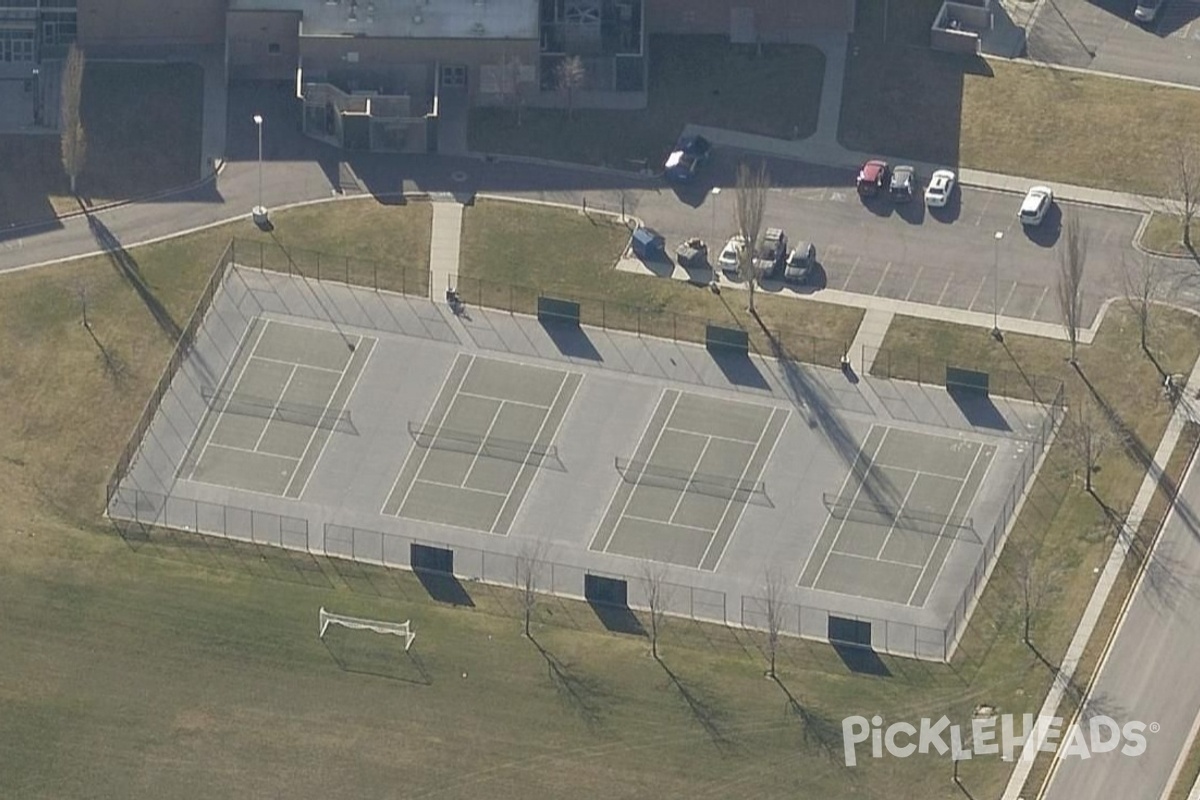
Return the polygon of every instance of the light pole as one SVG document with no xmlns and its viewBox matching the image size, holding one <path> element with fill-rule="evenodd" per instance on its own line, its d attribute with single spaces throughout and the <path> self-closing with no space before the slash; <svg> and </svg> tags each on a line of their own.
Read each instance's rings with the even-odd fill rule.
<svg viewBox="0 0 1200 800">
<path fill-rule="evenodd" d="M 41 90 L 40 71 L 39 67 L 35 66 L 32 69 L 33 101 L 34 105 L 33 113 L 34 124 L 40 126 L 41 124 L 41 107 L 40 98 Z"/>
<path fill-rule="evenodd" d="M 721 187 L 715 185 L 711 190 L 710 195 L 712 203 L 712 236 L 715 247 L 717 243 L 716 217 L 717 209 L 717 200 L 721 192 Z"/>
<path fill-rule="evenodd" d="M 258 203 L 252 210 L 253 221 L 257 224 L 261 225 L 266 224 L 268 213 L 263 203 L 263 147 L 262 143 L 263 127 L 263 117 L 259 114 L 254 114 L 253 120 L 257 127 L 258 145 Z"/>
<path fill-rule="evenodd" d="M 998 266 L 1000 243 L 1004 235 L 1003 231 L 996 231 L 994 235 L 994 243 L 993 294 L 993 323 L 992 336 L 997 341 L 1003 341 L 1003 335 L 998 326 Z"/>
</svg>

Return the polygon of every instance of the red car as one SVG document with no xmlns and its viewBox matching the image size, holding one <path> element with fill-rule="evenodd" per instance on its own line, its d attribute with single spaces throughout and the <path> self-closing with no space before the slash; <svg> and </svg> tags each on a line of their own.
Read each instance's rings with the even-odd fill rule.
<svg viewBox="0 0 1200 800">
<path fill-rule="evenodd" d="M 859 194 L 865 197 L 874 196 L 887 187 L 890 174 L 889 165 L 881 160 L 869 160 L 862 167 L 857 178 L 857 187 Z"/>
</svg>

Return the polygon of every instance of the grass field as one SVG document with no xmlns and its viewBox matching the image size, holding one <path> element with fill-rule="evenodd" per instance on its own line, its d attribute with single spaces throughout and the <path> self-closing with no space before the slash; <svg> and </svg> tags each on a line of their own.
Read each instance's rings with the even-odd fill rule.
<svg viewBox="0 0 1200 800">
<path fill-rule="evenodd" d="M 890 15 L 888 44 L 881 43 L 879 19 L 882 0 L 864 0 L 860 5 L 860 23 L 847 64 L 840 129 L 842 144 L 863 151 L 1045 180 L 1162 196 L 1167 192 L 1172 151 L 1200 113 L 1200 92 L 936 52 L 928 48 L 928 29 L 939 4 L 921 0 L 918 11 Z M 1138 158 L 1128 158 L 1130 141 L 1139 141 Z"/>
<path fill-rule="evenodd" d="M 729 290 L 719 295 L 684 282 L 617 271 L 611 267 L 626 245 L 630 231 L 607 214 L 585 217 L 575 211 L 543 208 L 517 203 L 483 201 L 465 210 L 459 288 L 468 302 L 473 302 L 480 282 L 492 299 L 484 304 L 507 306 L 510 296 L 532 314 L 537 292 L 506 291 L 509 286 L 527 287 L 582 302 L 585 319 L 613 327 L 702 342 L 705 322 L 742 327 L 751 333 L 751 343 L 760 353 L 773 354 L 776 341 L 784 352 L 800 360 L 835 366 L 854 337 L 863 315 L 862 310 L 759 292 L 755 300 L 761 324 L 745 311 L 746 294 Z"/>
<path fill-rule="evenodd" d="M 1179 217 L 1159 212 L 1155 212 L 1143 231 L 1139 243 L 1144 249 L 1156 253 L 1174 256 L 1189 256 L 1200 259 L 1200 255 L 1189 253 L 1182 241 L 1182 225 Z M 1200 218 L 1191 223 L 1191 238 L 1194 245 L 1200 245 Z"/>
<path fill-rule="evenodd" d="M 77 186 L 85 204 L 95 205 L 142 196 L 188 184 L 200 177 L 201 149 L 203 76 L 201 68 L 191 64 L 115 63 L 96 62 L 86 65 L 81 110 L 88 143 L 86 164 Z M 78 210 L 78 201 L 70 196 L 68 179 L 61 166 L 59 136 L 0 136 L 0 162 L 6 165 L 6 179 L 0 187 L 0 226 L 40 221 L 59 213 Z"/>
<path fill-rule="evenodd" d="M 642 638 L 605 633 L 585 605 L 543 601 L 531 642 L 521 637 L 515 597 L 477 584 L 469 585 L 473 608 L 440 607 L 409 575 L 186 535 L 160 535 L 127 544 L 99 519 L 105 477 L 172 346 L 140 299 L 105 261 L 96 260 L 0 277 L 0 447 L 0 602 L 5 610 L 0 666 L 0 796 L 27 798 L 375 797 L 470 798 L 499 794 L 551 799 L 604 792 L 609 797 L 961 797 L 945 759 L 863 760 L 853 771 L 840 765 L 840 719 L 852 712 L 914 722 L 925 716 L 965 719 L 979 702 L 1017 713 L 1034 710 L 1052 675 L 1018 639 L 1003 562 L 953 666 L 883 658 L 888 677 L 854 676 L 828 646 L 788 641 L 780 664 L 781 686 L 763 678 L 764 661 L 753 637 L 732 630 L 668 621 L 659 666 Z M 1060 653 L 1085 597 L 1091 567 L 1108 543 L 1096 536 L 1070 463 L 1053 454 L 1020 523 L 1021 536 L 1043 536 L 1045 553 L 1066 571 L 1062 590 L 1037 623 L 1034 640 L 1048 659 Z M 1085 372 L 1151 450 L 1167 415 L 1143 380 L 1147 368 L 1128 319 L 1110 312 L 1084 362 Z M 238 224 L 131 251 L 148 286 L 174 319 L 185 319 L 227 237 L 254 229 Z M 272 215 L 281 240 L 328 252 L 320 232 L 338 213 L 374 219 L 395 253 L 418 247 L 407 232 L 428 224 L 428 209 L 346 202 Z M 316 609 L 322 605 L 339 612 L 413 621 L 418 637 L 411 660 L 371 633 L 334 630 L 327 645 L 316 639 Z M 1164 311 L 1160 360 L 1175 370 L 1200 353 L 1200 328 L 1190 316 Z M 1118 509 L 1136 489 L 1137 476 L 1118 453 L 1104 463 L 1097 490 Z M 997 760 L 964 763 L 964 786 L 976 797 L 995 797 L 1008 768 Z M 971 332 L 899 318 L 896 329 L 909 345 L 969 339 Z M 96 344 L 79 322 L 76 286 L 87 283 L 91 331 L 129 367 L 117 377 L 104 369 Z"/>
<path fill-rule="evenodd" d="M 636 170 L 642 161 L 657 170 L 686 123 L 701 124 L 778 137 L 808 136 L 815 130 L 824 70 L 824 56 L 820 51 L 808 46 L 764 45 L 760 57 L 753 46 L 730 45 L 726 37 L 689 37 L 653 36 L 650 41 L 649 106 L 640 111 L 576 110 L 570 120 L 563 110 L 524 109 L 519 127 L 513 109 L 472 109 L 468 140 L 473 151 L 525 155 Z"/>
</svg>

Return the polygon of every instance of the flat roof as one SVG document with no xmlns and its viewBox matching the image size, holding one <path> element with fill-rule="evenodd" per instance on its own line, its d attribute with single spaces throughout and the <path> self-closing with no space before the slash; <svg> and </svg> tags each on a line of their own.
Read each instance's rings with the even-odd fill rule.
<svg viewBox="0 0 1200 800">
<path fill-rule="evenodd" d="M 298 11 L 302 14 L 301 36 L 349 36 L 364 35 L 370 37 L 482 39 L 537 39 L 539 0 L 231 0 L 229 8 L 236 11 Z"/>
</svg>

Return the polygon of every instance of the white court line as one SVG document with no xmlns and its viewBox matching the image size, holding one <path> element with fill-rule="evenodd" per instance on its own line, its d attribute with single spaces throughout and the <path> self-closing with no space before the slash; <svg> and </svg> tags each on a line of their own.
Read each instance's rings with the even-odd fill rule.
<svg viewBox="0 0 1200 800">
<path fill-rule="evenodd" d="M 507 493 L 491 490 L 481 489 L 475 488 L 422 478 L 416 478 L 414 482 L 438 486 L 463 491 L 479 493 L 499 497 L 507 497 Z"/>
<path fill-rule="evenodd" d="M 550 410 L 551 406 L 547 406 L 530 402 L 515 400 L 459 390 L 456 395 L 488 400 L 497 401 L 502 401 L 508 404 L 528 407 L 540 409 L 544 411 Z"/>
<path fill-rule="evenodd" d="M 744 444 L 755 444 L 755 440 L 750 440 L 707 433 L 668 426 L 664 430 L 676 433 L 680 433 L 698 436 L 704 436 L 710 439 L 714 439 Z M 775 411 L 772 407 L 771 412 Z"/>
<path fill-rule="evenodd" d="M 769 465 L 774 452 L 779 443 L 783 438 L 786 427 L 790 418 L 791 411 L 787 409 L 776 409 L 768 419 L 764 428 L 764 432 L 770 425 L 775 413 L 784 413 L 784 420 L 777 436 L 771 447 L 763 466 L 763 474 Z M 729 546 L 732 541 L 741 517 L 745 510 L 747 503 L 742 503 L 738 518 L 730 532 L 713 567 L 712 572 L 716 572 Z M 700 563 L 702 565 L 712 546 L 716 531 L 714 531 L 714 535 L 710 542 Z M 758 448 L 751 454 L 750 460 L 753 460 Z"/>
<path fill-rule="evenodd" d="M 764 423 L 754 448 L 742 468 L 734 491 L 726 502 L 717 526 L 714 530 L 713 535 L 705 549 L 698 566 L 703 564 L 716 537 L 728 515 L 729 511 L 733 504 L 733 499 L 737 491 L 736 487 L 743 483 L 748 469 L 760 447 L 774 414 L 772 414 Z M 743 511 L 746 504 L 742 503 L 740 507 Z M 733 531 L 731 530 L 729 539 L 732 539 Z M 782 428 L 780 434 L 782 437 Z"/>
<path fill-rule="evenodd" d="M 492 402 L 498 402 L 498 405 L 489 424 L 482 437 L 476 452 L 472 458 L 471 463 L 460 484 L 460 488 L 467 488 L 466 484 L 478 461 L 479 457 L 486 445 L 488 439 L 507 401 L 492 398 Z"/>
<path fill-rule="evenodd" d="M 715 532 L 711 529 L 705 528 L 698 526 L 664 521 L 636 515 L 626 514 L 624 519 L 648 522 L 659 525 L 665 525 L 703 532 L 710 535 Z"/>
<path fill-rule="evenodd" d="M 918 272 L 909 290 L 906 294 L 904 300 L 907 302 L 911 296 L 917 285 L 923 272 L 923 264 L 918 266 Z"/>
<path fill-rule="evenodd" d="M 605 507 L 605 512 L 600 524 L 597 528 L 588 546 L 589 551 L 592 551 L 592 546 L 595 542 L 604 520 L 608 515 L 618 494 L 621 490 L 621 486 L 626 481 L 622 480 L 618 481 L 615 487 L 608 503 Z M 638 440 L 639 443 L 646 437 L 654 418 L 653 412 L 648 419 Z M 668 391 L 677 391 L 664 388 L 660 390 L 660 395 L 658 401 L 655 405 L 655 411 L 662 405 L 663 399 Z M 620 516 L 612 529 L 614 533 L 620 521 Z M 607 544 L 605 548 L 603 552 L 607 552 Z"/>
<path fill-rule="evenodd" d="M 897 521 L 903 514 L 903 510 L 912 492 L 922 473 L 914 470 L 915 474 L 902 500 L 900 507 L 895 515 L 887 533 L 883 544 L 880 548 L 876 556 L 876 560 L 883 560 L 881 556 L 892 534 L 896 528 Z M 942 523 L 944 528 L 945 522 Z"/>
<path fill-rule="evenodd" d="M 669 413 L 664 421 L 664 425 L 657 434 L 654 442 L 647 456 L 646 461 L 647 465 L 653 461 L 653 456 L 661 440 L 662 435 L 666 428 L 674 412 L 683 393 L 678 392 Z M 638 487 L 636 483 L 627 498 L 617 521 L 619 527 L 620 519 L 624 517 L 631 501 Z M 607 545 L 604 552 L 608 552 Z M 614 526 L 614 536 L 616 528 Z M 652 413 L 651 421 L 654 415 Z M 644 430 L 643 437 L 646 434 Z M 639 443 L 643 440 L 640 438 Z M 635 447 L 635 452 L 638 450 Z M 657 411 L 657 406 L 655 410 Z"/>
<path fill-rule="evenodd" d="M 344 372 L 344 366 L 342 370 L 317 366 L 302 362 L 290 361 L 258 355 L 255 355 L 254 358 L 259 360 L 292 366 L 302 366 L 308 369 L 334 373 Z"/>
<path fill-rule="evenodd" d="M 933 580 L 930 585 L 930 593 L 937 581 L 944 566 L 950 559 L 954 546 L 958 539 L 955 537 L 951 544 L 934 575 Z M 960 487 L 959 495 L 956 499 L 952 511 L 957 505 L 962 492 L 964 490 L 976 463 L 986 446 L 987 445 L 979 444 L 979 448 L 973 460 L 971 469 Z M 995 460 L 994 453 L 981 479 L 979 486 L 983 485 L 992 464 Z M 929 556 L 927 556 L 925 565 L 922 568 L 921 578 L 923 578 L 926 571 L 929 565 L 929 560 L 932 556 L 933 550 L 931 550 Z M 909 604 L 911 604 L 912 597 L 920 583 L 920 577 L 918 581 L 909 597 Z M 978 486 L 975 492 L 978 493 Z"/>
<path fill-rule="evenodd" d="M 682 503 L 701 463 L 705 454 L 713 441 L 712 437 L 707 437 L 704 445 L 689 475 L 687 483 L 685 485 L 684 490 L 680 492 L 676 503 L 668 520 L 668 523 L 672 524 L 675 516 Z M 747 462 L 748 465 L 750 459 Z"/>
<path fill-rule="evenodd" d="M 523 471 L 526 466 L 536 444 L 544 431 L 551 412 L 560 399 L 563 390 L 570 377 L 574 373 L 564 372 L 563 376 L 551 406 L 545 409 L 542 421 L 534 438 L 527 449 L 524 462 L 521 469 L 514 478 L 506 495 L 506 500 L 501 506 L 488 531 L 494 532 L 495 525 L 505 508 L 511 500 L 511 496 Z M 582 385 L 582 376 L 579 384 Z M 564 408 L 564 419 L 566 411 Z"/>
<path fill-rule="evenodd" d="M 459 382 L 459 386 L 468 374 L 475 357 L 467 354 L 459 353 L 444 376 L 443 381 L 435 397 L 435 403 L 431 405 L 426 415 L 423 427 L 428 427 L 431 418 L 436 406 L 436 400 L 441 397 L 460 358 L 466 358 L 470 361 Z M 384 503 L 380 510 L 379 514 L 385 514 L 385 510 L 411 457 L 416 450 L 421 449 L 423 453 L 413 483 L 422 470 L 430 448 L 420 448 L 414 440 L 414 446 L 410 448 L 399 470 L 391 488 L 385 497 Z M 403 507 L 412 488 L 411 482 L 396 510 L 397 516 Z M 442 418 L 450 411 L 448 406 Z M 453 405 L 453 397 L 449 403 Z"/>
<path fill-rule="evenodd" d="M 823 559 L 822 564 L 813 582 L 814 588 L 819 581 L 824 569 L 827 564 L 829 556 L 834 550 L 843 532 L 847 518 L 843 517 L 839 522 L 833 543 Z M 869 463 L 851 500 L 850 507 L 853 507 L 875 464 Z M 871 458 L 872 463 L 874 457 L 881 449 L 892 429 L 888 426 Z M 839 492 L 838 498 L 842 497 Z"/>
<path fill-rule="evenodd" d="M 329 412 L 333 410 L 332 403 L 338 392 L 353 361 L 353 356 L 343 368 L 342 373 L 318 420 L 318 425 L 311 434 L 302 454 L 301 461 L 307 453 L 318 430 L 321 422 Z M 358 336 L 358 340 L 355 345 L 355 353 L 365 340 L 372 342 L 371 348 L 364 363 L 348 393 L 342 408 L 347 407 L 355 389 L 367 370 L 367 366 L 375 350 L 377 338 Z M 303 497 L 308 485 L 316 471 L 318 465 L 329 442 L 332 438 L 333 428 L 325 439 L 309 473 L 296 499 Z M 289 481 L 289 489 L 294 481 L 295 475 Z"/>
<path fill-rule="evenodd" d="M 215 432 L 223 419 L 224 414 L 246 373 L 249 363 L 254 358 L 253 354 L 272 320 L 265 319 L 261 330 L 241 368 L 233 387 L 222 404 L 209 435 L 198 456 L 189 475 L 189 480 L 199 466 Z"/>
<path fill-rule="evenodd" d="M 239 452 L 254 455 L 260 455 L 266 457 L 298 462 L 298 458 L 290 456 L 245 448 L 232 445 L 228 445 L 219 443 L 214 443 L 210 446 L 214 448 Z"/>
<path fill-rule="evenodd" d="M 281 402 L 297 371 L 297 365 L 292 363 L 291 371 L 280 392 L 273 404 L 272 410 L 255 443 L 254 448 L 256 452 L 270 425 L 274 421 Z"/>
<path fill-rule="evenodd" d="M 916 565 L 905 562 L 875 557 L 865 556 L 853 553 L 838 551 L 836 554 L 843 558 L 848 558 L 861 560 L 874 563 L 881 563 L 908 568 L 914 570 L 922 569 Z M 861 597 L 864 595 L 855 595 Z"/>
</svg>

